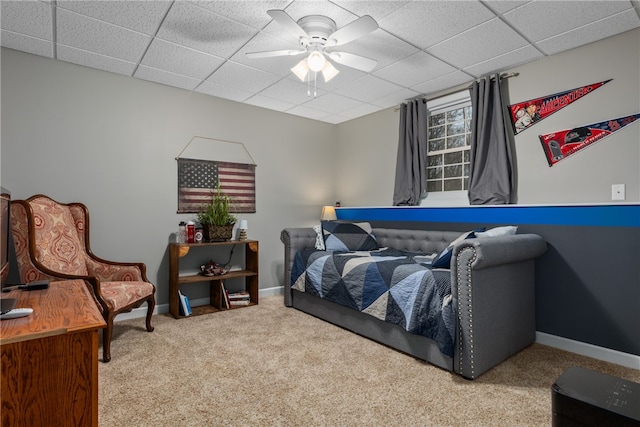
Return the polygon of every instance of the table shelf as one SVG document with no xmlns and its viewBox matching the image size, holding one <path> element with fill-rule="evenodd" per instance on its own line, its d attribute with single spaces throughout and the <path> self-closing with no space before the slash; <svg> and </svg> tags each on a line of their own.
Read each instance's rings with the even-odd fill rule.
<svg viewBox="0 0 640 427">
<path fill-rule="evenodd" d="M 209 282 L 210 292 L 210 304 L 192 307 L 192 316 L 214 313 L 231 309 L 244 308 L 258 304 L 259 283 L 258 279 L 259 247 L 258 241 L 252 240 L 230 240 L 232 241 L 185 244 L 169 243 L 170 267 L 170 280 L 169 311 L 177 319 L 185 317 L 179 313 L 180 301 L 178 293 L 181 286 L 197 283 Z M 213 247 L 242 245 L 245 251 L 244 264 L 241 270 L 233 270 L 218 276 L 207 276 L 200 274 L 194 274 L 180 275 L 180 260 L 188 255 L 192 248 L 203 247 Z M 245 278 L 245 290 L 250 296 L 250 305 L 236 306 L 226 308 L 224 302 L 224 296 L 220 286 L 222 281 L 236 278 Z"/>
</svg>

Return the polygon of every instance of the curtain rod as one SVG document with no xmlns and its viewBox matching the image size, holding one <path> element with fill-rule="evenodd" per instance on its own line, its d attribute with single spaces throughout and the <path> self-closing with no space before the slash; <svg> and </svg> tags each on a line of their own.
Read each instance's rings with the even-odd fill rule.
<svg viewBox="0 0 640 427">
<path fill-rule="evenodd" d="M 514 72 L 510 73 L 503 73 L 498 76 L 502 79 L 505 79 L 519 76 L 519 73 L 517 72 Z M 468 89 L 471 89 L 473 85 L 473 82 L 472 84 L 468 86 Z M 493 75 L 490 79 L 494 79 Z"/>
<path fill-rule="evenodd" d="M 440 98 L 460 91 L 463 89 L 458 89 L 450 92 L 447 92 L 436 97 L 435 98 L 427 99 L 426 95 L 419 95 L 415 97 L 406 100 L 406 101 L 410 101 L 414 99 L 422 98 L 423 102 L 427 102 L 429 100 Z M 512 72 L 510 73 L 504 73 L 500 74 L 500 78 L 503 79 L 519 76 L 519 72 Z M 400 109 L 400 105 L 394 109 L 394 111 L 398 111 Z M 467 87 L 467 89 L 471 89 L 473 84 L 472 84 Z M 492 79 L 495 77 L 491 77 Z"/>
</svg>

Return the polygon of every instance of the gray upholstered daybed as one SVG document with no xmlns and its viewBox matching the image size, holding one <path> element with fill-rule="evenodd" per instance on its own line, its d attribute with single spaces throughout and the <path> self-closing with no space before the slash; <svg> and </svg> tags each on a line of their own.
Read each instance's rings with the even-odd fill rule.
<svg viewBox="0 0 640 427">
<path fill-rule="evenodd" d="M 540 236 L 533 234 L 520 234 L 473 238 L 460 241 L 453 245 L 450 266 L 450 292 L 448 296 L 455 325 L 449 328 L 453 331 L 452 356 L 443 353 L 437 342 L 424 336 L 409 332 L 403 327 L 335 302 L 328 301 L 303 290 L 292 289 L 292 270 L 297 251 L 312 253 L 316 243 L 317 232 L 312 228 L 286 228 L 281 233 L 281 240 L 284 244 L 284 304 L 290 306 L 448 370 L 453 371 L 469 379 L 475 378 L 531 344 L 535 339 L 534 259 L 546 252 L 546 243 Z M 378 246 L 426 254 L 439 253 L 460 235 L 460 231 L 434 231 L 399 229 L 372 228 Z"/>
</svg>

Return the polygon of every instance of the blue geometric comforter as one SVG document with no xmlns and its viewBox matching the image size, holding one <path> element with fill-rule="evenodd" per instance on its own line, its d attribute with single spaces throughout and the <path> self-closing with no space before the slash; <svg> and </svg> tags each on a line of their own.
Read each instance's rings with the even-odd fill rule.
<svg viewBox="0 0 640 427">
<path fill-rule="evenodd" d="M 349 252 L 302 250 L 296 254 L 292 270 L 291 285 L 293 289 L 311 294 L 373 316 L 377 318 L 400 326 L 410 333 L 424 336 L 436 341 L 442 354 L 453 357 L 453 350 L 455 331 L 455 315 L 451 302 L 450 270 L 429 269 L 431 256 L 385 248 L 368 252 Z"/>
</svg>

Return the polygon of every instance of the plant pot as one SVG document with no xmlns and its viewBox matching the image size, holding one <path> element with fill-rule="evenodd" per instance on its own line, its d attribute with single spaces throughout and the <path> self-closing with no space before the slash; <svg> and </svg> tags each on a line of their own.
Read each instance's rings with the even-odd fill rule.
<svg viewBox="0 0 640 427">
<path fill-rule="evenodd" d="M 226 241 L 231 240 L 233 233 L 234 224 L 221 226 L 213 225 L 209 224 L 205 224 L 203 227 L 204 235 L 205 239 L 209 242 L 222 241 Z"/>
</svg>

